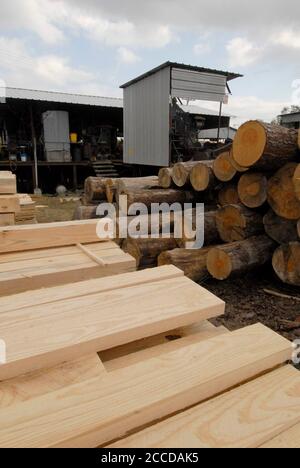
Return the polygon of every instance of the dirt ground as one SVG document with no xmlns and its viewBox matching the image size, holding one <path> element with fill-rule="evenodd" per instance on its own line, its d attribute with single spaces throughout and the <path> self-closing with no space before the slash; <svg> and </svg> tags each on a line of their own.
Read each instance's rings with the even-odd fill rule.
<svg viewBox="0 0 300 468">
<path fill-rule="evenodd" d="M 226 302 L 226 314 L 222 317 L 213 321 L 216 325 L 224 324 L 230 331 L 260 322 L 273 329 L 292 341 L 300 338 L 300 290 L 283 284 L 272 273 L 271 265 L 253 273 L 238 278 L 220 282 L 208 278 L 200 284 L 215 294 Z M 70 196 L 65 198 L 55 197 L 41 197 L 35 198 L 37 210 L 37 219 L 39 223 L 55 222 L 72 220 L 76 206 L 81 202 L 78 195 Z M 266 289 L 297 298 L 298 300 L 280 298 L 268 294 L 263 290 Z"/>
</svg>

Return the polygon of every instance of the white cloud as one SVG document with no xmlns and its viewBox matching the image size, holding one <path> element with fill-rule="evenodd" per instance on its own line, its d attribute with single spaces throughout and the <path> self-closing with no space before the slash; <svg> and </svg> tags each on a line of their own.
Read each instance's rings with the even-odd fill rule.
<svg viewBox="0 0 300 468">
<path fill-rule="evenodd" d="M 251 42 L 245 38 L 237 37 L 228 42 L 226 48 L 229 55 L 229 62 L 230 66 L 234 67 L 238 66 L 243 67 L 251 65 L 257 61 L 261 58 L 263 53 L 263 49 L 258 47 Z"/>
<path fill-rule="evenodd" d="M 140 61 L 140 57 L 134 53 L 134 52 L 129 49 L 124 47 L 120 47 L 118 50 L 118 54 L 121 62 L 127 64 L 132 64 L 137 62 Z"/>
<path fill-rule="evenodd" d="M 194 54 L 199 56 L 208 53 L 211 49 L 209 44 L 207 43 L 202 43 L 195 44 L 193 48 Z"/>
<path fill-rule="evenodd" d="M 286 30 L 273 37 L 273 42 L 280 45 L 291 48 L 298 49 L 300 48 L 300 33 L 297 33 L 291 29 L 290 30 Z"/>
</svg>

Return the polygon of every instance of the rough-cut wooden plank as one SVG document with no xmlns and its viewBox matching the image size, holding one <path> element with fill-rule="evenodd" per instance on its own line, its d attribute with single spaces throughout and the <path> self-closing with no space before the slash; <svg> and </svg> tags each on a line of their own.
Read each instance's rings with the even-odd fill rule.
<svg viewBox="0 0 300 468">
<path fill-rule="evenodd" d="M 128 432 L 205 400 L 248 380 L 265 371 L 272 369 L 290 358 L 291 347 L 289 342 L 265 327 L 259 324 L 230 334 L 226 334 L 147 361 L 113 373 L 105 379 L 96 379 L 65 389 L 1 411 L 0 447 L 95 447 L 125 436 Z"/>
<path fill-rule="evenodd" d="M 102 293 L 128 287 L 179 277 L 183 277 L 183 272 L 174 266 L 165 266 L 163 267 L 150 269 L 145 271 L 125 273 L 117 276 L 107 277 L 80 282 L 74 285 L 69 283 L 68 287 L 60 286 L 22 293 L 7 297 L 0 297 L 0 314 L 38 305 L 44 305 L 48 303 L 54 303 L 65 299 L 74 299 L 98 293 Z"/>
<path fill-rule="evenodd" d="M 20 208 L 20 202 L 18 196 L 14 195 L 0 195 L 0 213 L 13 213 L 17 212 Z"/>
<path fill-rule="evenodd" d="M 6 381 L 0 383 L 0 411 L 4 408 L 62 389 L 68 386 L 78 384 L 91 379 L 106 375 L 106 371 L 102 363 L 97 354 L 80 357 L 79 359 L 61 364 L 53 368 L 31 373 Z"/>
<path fill-rule="evenodd" d="M 186 278 L 179 277 L 172 279 L 100 294 L 57 302 L 40 306 L 35 306 L 14 312 L 1 314 L 0 335 L 7 345 L 7 362 L 0 367 L 0 380 L 12 378 L 22 373 L 56 365 L 63 361 L 75 359 L 82 355 L 103 350 L 161 332 L 224 314 L 224 302 Z"/>
<path fill-rule="evenodd" d="M 178 339 L 169 340 L 164 343 L 152 346 L 130 354 L 105 362 L 105 368 L 109 371 L 113 371 L 134 365 L 155 357 L 162 356 L 166 353 L 182 349 L 190 345 L 199 343 L 203 341 L 227 332 L 226 328 L 222 327 L 204 326 L 202 330 L 197 333 L 193 333 Z"/>
<path fill-rule="evenodd" d="M 209 401 L 164 421 L 112 445 L 111 448 L 130 448 L 134 447 L 143 448 L 192 448 L 256 448 L 264 442 L 300 420 L 300 373 L 291 367 L 286 366 Z"/>
<path fill-rule="evenodd" d="M 75 221 L 56 223 L 32 225 L 28 226 L 20 226 L 0 228 L 0 253 L 12 252 L 46 248 L 53 247 L 71 245 L 75 245 L 79 243 L 88 243 L 97 242 L 105 239 L 99 239 L 96 230 L 97 223 L 103 223 L 106 225 L 106 220 L 86 220 L 82 221 Z M 0 213 L 1 211 L 1 202 L 0 204 Z M 10 212 L 15 210 L 9 210 Z"/>
<path fill-rule="evenodd" d="M 0 213 L 0 226 L 11 226 L 15 225 L 15 213 Z"/>
<path fill-rule="evenodd" d="M 83 248 L 87 248 L 90 253 L 88 254 L 77 247 L 74 249 L 73 247 L 63 248 L 67 253 L 69 248 L 73 253 L 64 255 L 58 251 L 51 256 L 46 252 L 44 258 L 37 258 L 12 261 L 7 261 L 7 263 L 0 263 L 0 296 L 20 293 L 25 291 L 54 286 L 117 274 L 133 271 L 136 269 L 135 260 L 131 257 L 123 252 L 116 244 L 115 248 L 103 249 L 99 248 L 97 244 L 90 244 Z M 5 257 L 9 260 L 9 256 Z"/>
<path fill-rule="evenodd" d="M 277 449 L 281 448 L 290 449 L 295 449 L 300 448 L 300 423 L 291 428 L 286 430 L 276 437 L 262 445 L 260 448 L 269 449 Z"/>
<path fill-rule="evenodd" d="M 16 194 L 17 190 L 16 183 L 16 176 L 11 173 L 12 172 L 4 171 L 0 171 L 0 194 Z"/>
</svg>

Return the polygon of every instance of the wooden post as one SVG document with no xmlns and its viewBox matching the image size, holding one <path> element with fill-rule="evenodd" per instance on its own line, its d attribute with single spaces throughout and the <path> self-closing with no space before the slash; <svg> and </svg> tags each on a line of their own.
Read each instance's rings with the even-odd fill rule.
<svg viewBox="0 0 300 468">
<path fill-rule="evenodd" d="M 33 111 L 32 104 L 30 104 L 30 122 L 31 126 L 32 142 L 33 147 L 34 165 L 33 169 L 34 173 L 33 181 L 34 187 L 34 191 L 38 191 L 39 189 L 38 184 L 39 186 L 38 177 L 38 170 L 37 149 L 37 145 L 35 128 L 34 124 Z"/>
</svg>

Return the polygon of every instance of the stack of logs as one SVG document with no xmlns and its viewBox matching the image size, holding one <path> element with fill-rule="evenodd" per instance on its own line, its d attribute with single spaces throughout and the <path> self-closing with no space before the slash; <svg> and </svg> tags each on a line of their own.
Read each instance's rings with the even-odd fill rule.
<svg viewBox="0 0 300 468">
<path fill-rule="evenodd" d="M 130 179 L 106 179 L 90 178 L 86 180 L 83 212 L 89 210 L 96 216 L 96 205 L 104 201 L 115 202 L 119 213 L 127 214 L 127 208 L 119 195 L 126 194 L 129 207 L 136 202 L 143 203 L 148 207 L 153 203 L 188 203 L 204 202 L 206 209 L 204 218 L 205 232 L 205 246 L 199 250 L 184 248 L 185 238 L 157 239 L 127 239 L 123 244 L 123 248 L 135 257 L 139 266 L 173 264 L 184 270 L 187 276 L 199 282 L 210 275 L 219 280 L 224 280 L 235 274 L 240 274 L 261 266 L 273 260 L 273 268 L 280 279 L 289 284 L 300 286 L 300 164 L 299 149 L 299 131 L 257 121 L 250 121 L 240 127 L 232 147 L 225 150 L 213 160 L 179 163 L 170 168 L 161 169 L 158 177 Z"/>
</svg>

